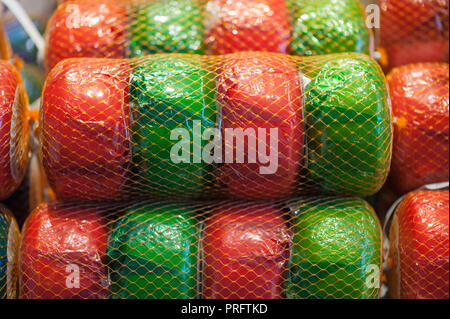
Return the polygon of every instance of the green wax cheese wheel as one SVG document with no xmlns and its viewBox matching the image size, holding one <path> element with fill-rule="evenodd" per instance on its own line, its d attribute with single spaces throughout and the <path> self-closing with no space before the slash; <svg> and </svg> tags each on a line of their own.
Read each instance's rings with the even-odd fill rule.
<svg viewBox="0 0 450 319">
<path fill-rule="evenodd" d="M 132 145 L 134 169 L 141 178 L 139 189 L 144 189 L 150 195 L 188 197 L 197 197 L 205 188 L 207 182 L 212 180 L 212 165 L 202 160 L 202 150 L 204 145 L 210 141 L 201 139 L 205 128 L 215 128 L 216 122 L 215 87 L 213 73 L 207 70 L 200 56 L 162 55 L 155 55 L 138 61 L 137 67 L 131 72 L 130 99 L 132 110 Z"/>
<path fill-rule="evenodd" d="M 358 0 L 287 0 L 291 11 L 293 29 L 292 31 L 291 54 L 303 56 L 313 56 L 333 53 L 346 52 L 369 53 L 370 39 L 370 32 L 366 25 L 364 9 Z"/>
<path fill-rule="evenodd" d="M 308 155 L 308 167 L 311 177 L 323 190 L 335 193 L 344 193 L 362 196 L 368 196 L 377 192 L 382 186 L 386 180 L 390 165 L 392 145 L 392 133 L 391 110 L 385 79 L 383 74 L 376 62 L 367 56 L 352 53 L 348 54 L 330 55 L 315 58 L 304 71 L 305 88 Z"/>
<path fill-rule="evenodd" d="M 18 226 L 13 216 L 5 207 L 0 204 L 0 299 L 9 299 L 16 298 L 17 290 L 17 279 L 18 275 L 17 262 L 17 255 L 20 239 L 20 235 Z"/>
<path fill-rule="evenodd" d="M 306 298 L 331 298 L 335 299 L 346 298 L 378 298 L 379 284 L 381 277 L 381 227 L 373 209 L 364 200 L 348 198 L 346 199 L 328 198 L 309 201 L 297 201 L 293 204 L 295 217 L 294 222 L 294 234 L 289 277 L 287 283 L 287 298 L 301 299 Z"/>
<path fill-rule="evenodd" d="M 203 54 L 204 50 L 204 36 L 203 13 L 202 7 L 198 0 L 167 0 L 163 1 L 140 1 L 133 5 L 132 10 L 132 17 L 136 17 L 131 22 L 131 35 L 130 52 L 132 57 L 139 56 L 144 56 L 149 54 L 169 52 L 180 53 L 190 53 Z"/>
<path fill-rule="evenodd" d="M 111 298 L 146 299 L 153 298 L 158 299 L 193 298 L 197 297 L 198 273 L 198 265 L 199 261 L 198 252 L 198 223 L 191 211 L 175 205 L 156 204 L 129 210 L 118 222 L 110 235 L 107 252 L 111 284 Z"/>
</svg>

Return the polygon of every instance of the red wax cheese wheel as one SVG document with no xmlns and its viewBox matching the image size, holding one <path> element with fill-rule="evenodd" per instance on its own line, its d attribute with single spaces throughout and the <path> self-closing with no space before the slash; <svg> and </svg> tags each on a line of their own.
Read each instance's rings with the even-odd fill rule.
<svg viewBox="0 0 450 319">
<path fill-rule="evenodd" d="M 62 62 L 49 73 L 43 92 L 41 112 L 42 125 L 41 130 L 41 146 L 43 161 L 50 184 L 59 198 L 65 200 L 83 198 L 91 200 L 118 199 L 125 186 L 126 176 L 131 158 L 130 149 L 128 86 L 129 66 L 121 60 L 95 59 L 69 59 Z"/>
<path fill-rule="evenodd" d="M 82 298 L 99 299 L 108 297 L 107 272 L 105 261 L 105 257 L 107 241 L 107 233 L 106 220 L 94 208 L 59 204 L 44 204 L 36 209 L 28 218 L 23 230 L 23 238 L 20 250 L 20 263 L 21 277 L 20 298 L 27 299 L 69 299 Z"/>
<path fill-rule="evenodd" d="M 401 193 L 413 190 L 426 184 L 448 181 L 449 177 L 449 71 L 448 64 L 418 64 L 401 67 L 393 70 L 388 76 L 395 125 L 394 130 L 394 142 L 391 172 L 391 181 L 394 187 Z"/>
<path fill-rule="evenodd" d="M 298 71 L 295 65 L 288 56 L 274 54 L 248 53 L 236 53 L 228 56 L 223 64 L 217 81 L 218 85 L 217 99 L 222 108 L 222 128 L 224 163 L 220 169 L 219 177 L 232 196 L 243 198 L 283 198 L 295 191 L 299 171 L 304 153 L 304 128 L 302 110 L 302 91 Z M 232 132 L 236 133 L 236 129 L 249 130 L 253 132 L 250 137 L 234 138 Z M 259 155 L 270 155 L 265 159 Z M 226 155 L 233 157 L 231 162 Z M 254 140 L 255 144 L 250 143 L 250 139 Z M 239 147 L 240 141 L 244 147 Z"/>
<path fill-rule="evenodd" d="M 397 208 L 392 222 L 390 234 L 389 279 L 391 295 L 395 298 L 414 299 L 449 299 L 449 191 L 419 191 L 408 194 Z"/>
<path fill-rule="evenodd" d="M 57 8 L 49 22 L 46 31 L 46 42 L 48 45 L 45 51 L 45 56 L 46 66 L 49 71 L 52 68 L 59 62 L 64 59 L 74 57 L 89 57 L 122 58 L 126 57 L 126 49 L 127 37 L 126 33 L 128 22 L 127 11 L 124 2 L 113 0 L 79 0 L 77 1 L 66 1 Z"/>
<path fill-rule="evenodd" d="M 448 61 L 449 49 L 448 40 L 430 40 L 428 41 L 403 41 L 391 44 L 386 47 L 388 58 L 389 67 L 392 68 L 408 64 L 423 62 L 443 62 Z"/>
<path fill-rule="evenodd" d="M 204 297 L 214 299 L 274 299 L 283 297 L 282 284 L 289 256 L 290 236 L 281 212 L 274 207 L 254 205 L 251 209 L 248 205 L 230 204 L 230 205 L 212 212 L 212 217 L 207 223 L 203 242 L 204 252 Z"/>
<path fill-rule="evenodd" d="M 425 23 L 435 14 L 435 4 L 432 2 L 444 2 L 448 0 L 387 0 L 380 0 L 381 16 L 381 22 L 382 36 L 386 39 L 400 39 L 408 35 Z"/>
<path fill-rule="evenodd" d="M 288 49 L 290 38 L 290 18 L 288 9 L 285 0 L 211 0 L 206 4 L 207 20 L 207 28 L 206 43 L 208 48 L 212 54 L 223 54 L 244 51 L 263 51 L 283 53 L 288 53 Z"/>
<path fill-rule="evenodd" d="M 24 177 L 27 166 L 29 129 L 28 122 L 28 100 L 21 77 L 17 70 L 9 63 L 5 61 L 0 61 L 0 200 L 6 199 L 18 188 Z"/>
<path fill-rule="evenodd" d="M 449 45 L 448 47 L 449 34 L 448 30 L 449 26 L 449 0 L 380 0 L 381 16 L 381 44 L 386 50 L 388 60 L 389 68 L 391 68 L 411 63 L 428 62 L 448 62 L 449 54 Z"/>
</svg>

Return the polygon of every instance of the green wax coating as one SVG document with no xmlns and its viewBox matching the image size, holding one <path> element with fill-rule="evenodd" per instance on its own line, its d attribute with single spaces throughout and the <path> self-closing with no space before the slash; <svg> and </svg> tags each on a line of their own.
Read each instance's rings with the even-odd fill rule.
<svg viewBox="0 0 450 319">
<path fill-rule="evenodd" d="M 111 284 L 111 298 L 142 299 L 182 299 L 193 298 L 197 297 L 198 273 L 198 222 L 190 211 L 175 205 L 156 204 L 129 210 L 123 218 L 118 221 L 110 235 L 107 252 Z"/>
<path fill-rule="evenodd" d="M 370 39 L 370 30 L 366 27 L 365 14 L 362 5 L 358 0 L 288 0 L 288 5 L 291 11 L 293 31 L 292 29 L 291 54 L 303 56 L 313 56 L 333 53 L 346 52 L 369 53 Z"/>
<path fill-rule="evenodd" d="M 390 165 L 392 144 L 392 130 L 390 104 L 385 79 L 383 74 L 377 63 L 367 56 L 353 53 L 316 57 L 315 62 L 311 61 L 310 67 L 303 70 L 305 78 L 309 81 L 305 88 L 308 155 L 308 167 L 311 177 L 324 191 L 362 196 L 372 195 L 380 189 L 386 180 Z"/>
<path fill-rule="evenodd" d="M 187 53 L 204 54 L 204 35 L 203 10 L 198 0 L 167 0 L 163 1 L 153 1 L 139 2 L 133 6 L 132 16 L 136 17 L 131 23 L 131 35 L 130 52 L 132 57 L 158 53 Z"/>
<path fill-rule="evenodd" d="M 373 209 L 364 200 L 356 199 L 323 198 L 313 201 L 298 201 L 294 203 L 294 231 L 292 252 L 286 289 L 287 297 L 292 299 L 315 298 L 323 299 L 330 298 L 334 299 L 347 298 L 357 299 L 378 298 L 377 282 L 380 278 L 381 266 L 381 227 Z"/>
<path fill-rule="evenodd" d="M 199 158 L 198 146 L 203 147 L 208 141 L 201 139 L 203 133 L 206 128 L 216 127 L 215 83 L 213 74 L 204 67 L 201 56 L 155 55 L 139 61 L 139 66 L 131 72 L 130 99 L 133 114 L 132 131 L 132 145 L 134 169 L 140 177 L 140 184 L 139 189 L 144 189 L 151 195 L 166 196 L 194 197 L 201 194 L 207 183 L 211 181 L 212 165 Z M 189 162 L 175 163 L 171 154 L 172 148 L 182 140 L 177 137 L 171 140 L 171 135 L 174 130 L 180 128 L 187 129 L 192 143 L 188 143 L 184 150 L 189 151 Z M 194 123 L 201 129 L 194 130 Z"/>
</svg>

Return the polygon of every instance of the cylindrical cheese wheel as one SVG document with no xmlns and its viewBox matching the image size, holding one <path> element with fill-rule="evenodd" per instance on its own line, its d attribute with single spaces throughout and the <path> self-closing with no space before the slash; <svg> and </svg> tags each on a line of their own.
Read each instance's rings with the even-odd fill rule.
<svg viewBox="0 0 450 319">
<path fill-rule="evenodd" d="M 449 181 L 449 64 L 425 63 L 405 66 L 394 69 L 388 76 L 394 119 L 394 138 L 393 155 L 390 180 L 393 187 L 400 193 L 406 193 L 427 184 Z"/>
<path fill-rule="evenodd" d="M 381 188 L 386 179 L 389 167 L 385 164 L 390 162 L 392 147 L 392 126 L 391 113 L 388 94 L 384 76 L 380 68 L 369 58 L 363 55 L 348 54 L 348 55 L 331 55 L 317 58 L 305 69 L 304 80 L 309 82 L 305 87 L 306 129 L 308 153 L 308 169 L 312 179 L 322 189 L 329 192 L 353 194 L 363 196 L 371 195 Z"/>
<path fill-rule="evenodd" d="M 280 210 L 274 206 L 261 204 L 252 205 L 244 204 L 230 204 L 213 210 L 211 217 L 206 223 L 203 242 L 204 257 L 203 280 L 203 297 L 210 299 L 278 299 L 284 297 L 283 282 L 289 256 L 290 236 L 286 222 Z"/>
<path fill-rule="evenodd" d="M 142 190 L 137 196 L 147 195 L 153 197 L 157 196 L 198 197 L 212 179 L 212 166 L 202 159 L 202 148 L 208 142 L 202 139 L 204 130 L 216 127 L 216 109 L 214 76 L 200 56 L 155 55 L 138 61 L 138 66 L 131 71 L 130 88 L 130 100 L 133 115 L 132 130 L 132 138 L 133 168 L 139 176 L 139 184 L 138 188 Z M 180 134 L 188 141 L 184 148 L 187 158 L 173 150 L 176 144 L 183 143 L 183 140 L 179 140 Z M 179 135 L 177 130 L 183 130 Z M 198 147 L 200 154 L 196 154 Z"/>
<path fill-rule="evenodd" d="M 180 53 L 189 53 L 204 54 L 204 26 L 203 22 L 204 18 L 201 1 L 195 0 L 167 0 L 165 1 L 140 1 L 133 3 L 131 11 L 130 32 L 131 36 L 130 43 L 130 53 L 132 57 L 137 56 L 142 56 L 155 53 L 173 52 Z"/>
<path fill-rule="evenodd" d="M 92 59 L 81 60 L 70 59 L 60 63 L 49 75 L 43 91 L 41 113 L 41 145 L 43 162 L 50 184 L 59 198 L 65 200 L 87 199 L 91 200 L 118 199 L 125 194 L 124 188 L 131 159 L 130 140 L 129 98 L 128 91 L 129 71 L 127 62 L 120 60 Z"/>
<path fill-rule="evenodd" d="M 292 40 L 290 53 L 295 55 L 310 56 L 342 52 L 355 52 L 369 54 L 371 38 L 371 35 L 366 25 L 366 19 L 363 7 L 359 1 L 347 0 L 286 0 L 288 3 L 292 12 Z"/>
<path fill-rule="evenodd" d="M 217 99 L 222 111 L 222 129 L 224 163 L 219 169 L 219 178 L 233 197 L 248 198 L 282 198 L 291 195 L 296 189 L 300 170 L 304 164 L 304 153 L 303 94 L 298 70 L 294 61 L 287 55 L 252 53 L 239 53 L 226 56 L 220 68 L 217 84 Z M 247 142 L 243 149 L 238 142 Z M 238 137 L 238 130 L 242 131 L 242 137 Z M 269 155 L 266 160 L 262 155 Z M 273 145 L 271 139 L 276 140 Z"/>
<path fill-rule="evenodd" d="M 65 59 L 74 57 L 121 58 L 126 57 L 127 42 L 128 16 L 127 7 L 124 0 L 71 0 L 60 5 L 55 11 L 48 23 L 45 35 L 46 40 L 45 61 L 48 72 L 59 62 Z"/>
<path fill-rule="evenodd" d="M 290 261 L 289 277 L 286 284 L 287 298 L 300 299 L 308 298 L 319 299 L 365 299 L 378 297 L 381 278 L 382 264 L 381 249 L 381 227 L 373 209 L 366 202 L 358 199 L 321 198 L 314 200 L 300 200 L 292 202 L 292 208 L 294 216 L 292 255 Z"/>
<path fill-rule="evenodd" d="M 20 299 L 105 299 L 108 295 L 108 285 L 106 264 L 107 228 L 105 218 L 96 207 L 87 205 L 55 204 L 44 204 L 35 209 L 28 218 L 23 229 L 23 238 L 20 250 Z"/>
<path fill-rule="evenodd" d="M 17 266 L 18 260 L 18 252 L 20 241 L 20 232 L 17 223 L 9 210 L 0 203 L 0 299 L 15 299 L 17 296 L 18 270 Z"/>
<path fill-rule="evenodd" d="M 288 8 L 285 0 L 208 0 L 206 6 L 206 44 L 208 52 L 212 54 L 223 54 L 244 51 L 263 51 L 283 53 L 288 53 L 289 49 L 290 33 L 290 20 Z"/>
<path fill-rule="evenodd" d="M 381 12 L 380 19 L 381 24 L 380 29 L 381 46 L 385 50 L 386 54 L 384 65 L 388 69 L 412 63 L 429 62 L 449 62 L 449 0 L 380 0 L 380 8 Z"/>
<path fill-rule="evenodd" d="M 194 214 L 186 208 L 172 204 L 155 204 L 130 209 L 115 225 L 110 237 L 108 247 L 108 263 L 110 270 L 111 289 L 110 298 L 152 299 L 181 298 L 179 299 L 193 298 L 198 295 L 199 253 L 199 224 Z"/>
<path fill-rule="evenodd" d="M 419 191 L 410 193 L 404 198 L 396 209 L 391 225 L 389 235 L 390 241 L 388 265 L 389 292 L 393 298 L 412 299 L 449 299 L 449 191 L 445 191 Z"/>
<path fill-rule="evenodd" d="M 28 100 L 24 86 L 20 75 L 13 65 L 5 61 L 0 61 L 0 200 L 6 199 L 18 188 L 24 177 L 28 162 L 29 131 L 28 116 Z"/>
</svg>

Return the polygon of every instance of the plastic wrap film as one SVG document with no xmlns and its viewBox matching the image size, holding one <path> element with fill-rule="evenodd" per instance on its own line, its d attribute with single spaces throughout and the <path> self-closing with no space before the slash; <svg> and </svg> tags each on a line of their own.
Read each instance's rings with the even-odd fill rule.
<svg viewBox="0 0 450 319">
<path fill-rule="evenodd" d="M 133 60 L 92 59 L 69 59 L 59 64 L 48 76 L 42 98 L 40 134 L 42 160 L 50 183 L 58 198 L 64 200 L 116 200 L 130 198 L 204 198 L 277 199 L 318 192 L 355 195 L 370 195 L 379 190 L 385 181 L 390 165 L 392 137 L 391 113 L 384 75 L 376 63 L 365 55 L 345 54 L 302 58 L 272 53 L 246 52 L 214 57 L 182 54 L 159 54 Z"/>
<path fill-rule="evenodd" d="M 381 16 L 381 45 L 385 52 L 387 57 L 386 68 L 392 68 L 412 63 L 427 62 L 448 62 L 449 58 L 449 0 L 380 0 Z"/>
<path fill-rule="evenodd" d="M 394 143 L 390 182 L 395 190 L 402 194 L 428 184 L 449 181 L 449 64 L 426 63 L 403 66 L 395 69 L 388 75 L 388 79 L 394 117 Z"/>
<path fill-rule="evenodd" d="M 391 223 L 389 238 L 390 243 L 388 264 L 389 268 L 389 283 L 390 293 L 393 298 L 414 299 L 449 299 L 449 191 L 416 191 L 408 194 L 397 207 Z"/>
<path fill-rule="evenodd" d="M 237 201 L 197 202 L 155 202 L 147 201 L 110 205 L 49 203 L 41 206 L 32 213 L 25 224 L 20 252 L 20 298 L 91 298 L 188 299 L 199 298 L 210 299 L 247 298 L 378 298 L 381 275 L 381 228 L 373 210 L 365 201 L 355 198 L 314 197 L 290 200 L 246 203 Z"/>
<path fill-rule="evenodd" d="M 29 132 L 28 113 L 28 98 L 20 75 L 13 65 L 8 62 L 0 60 L 0 200 L 7 198 L 18 188 L 24 177 L 28 162 L 28 136 Z"/>
<path fill-rule="evenodd" d="M 0 203 L 0 299 L 13 299 L 17 297 L 18 291 L 18 255 L 20 240 L 20 233 L 16 222 L 13 216 L 7 208 Z"/>
<path fill-rule="evenodd" d="M 223 54 L 241 51 L 264 51 L 304 56 L 346 52 L 369 53 L 371 34 L 365 23 L 365 11 L 358 0 L 195 0 L 103 0 L 99 1 L 81 0 L 72 0 L 60 5 L 51 18 L 46 31 L 46 65 L 49 70 L 58 62 L 66 58 L 77 57 L 95 57 L 124 58 L 137 57 L 158 53 Z"/>
</svg>

